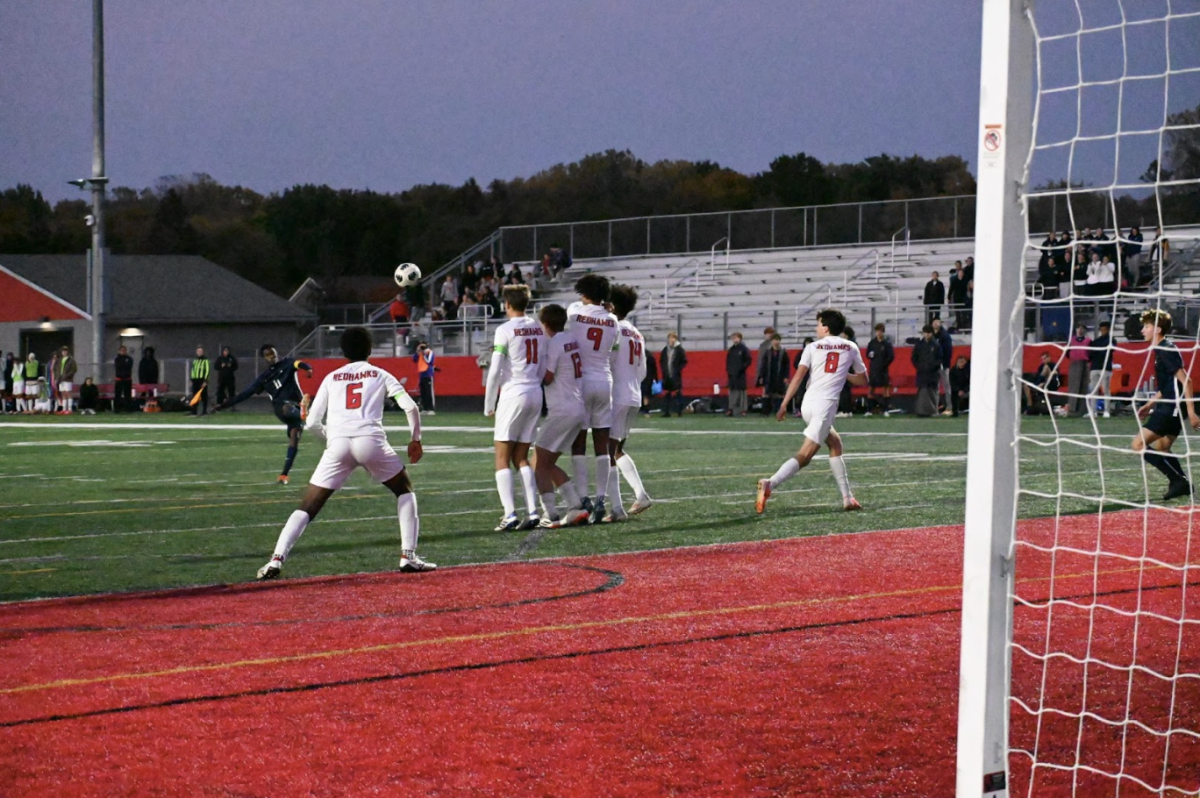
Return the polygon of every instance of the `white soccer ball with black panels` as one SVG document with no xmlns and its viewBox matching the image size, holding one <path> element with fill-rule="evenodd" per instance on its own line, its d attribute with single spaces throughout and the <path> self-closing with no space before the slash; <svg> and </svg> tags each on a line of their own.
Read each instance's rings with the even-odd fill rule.
<svg viewBox="0 0 1200 798">
<path fill-rule="evenodd" d="M 406 288 L 415 284 L 419 281 L 422 275 L 420 268 L 415 263 L 402 263 L 394 270 L 394 279 L 397 285 L 401 288 Z"/>
</svg>

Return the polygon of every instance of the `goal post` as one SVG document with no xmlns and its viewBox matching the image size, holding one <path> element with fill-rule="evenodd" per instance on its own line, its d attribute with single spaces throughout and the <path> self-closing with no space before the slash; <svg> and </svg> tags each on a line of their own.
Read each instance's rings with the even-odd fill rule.
<svg viewBox="0 0 1200 798">
<path fill-rule="evenodd" d="M 1013 542 L 1017 508 L 1017 428 L 1019 417 L 1018 383 L 1022 368 L 1025 226 L 1021 195 L 1031 145 L 1033 113 L 1034 37 L 1026 0 L 983 0 L 979 131 L 978 135 L 975 296 L 972 341 L 971 412 L 969 416 L 957 750 L 957 798 L 1008 796 L 1009 643 L 1012 629 Z"/>
</svg>

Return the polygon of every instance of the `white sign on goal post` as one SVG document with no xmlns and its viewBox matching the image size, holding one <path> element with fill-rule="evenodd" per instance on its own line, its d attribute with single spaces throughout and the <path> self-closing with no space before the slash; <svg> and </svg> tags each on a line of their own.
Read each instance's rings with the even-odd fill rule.
<svg viewBox="0 0 1200 798">
<path fill-rule="evenodd" d="M 1016 425 L 1020 422 L 1016 380 L 1021 375 L 1023 270 L 1026 240 L 1020 195 L 1032 136 L 1032 96 L 1034 61 L 1034 34 L 1026 12 L 1027 0 L 983 0 L 977 197 L 975 293 L 966 503 L 956 789 L 957 798 L 1008 796 L 1009 643 L 1012 626 L 1011 584 L 1017 489 Z"/>
</svg>

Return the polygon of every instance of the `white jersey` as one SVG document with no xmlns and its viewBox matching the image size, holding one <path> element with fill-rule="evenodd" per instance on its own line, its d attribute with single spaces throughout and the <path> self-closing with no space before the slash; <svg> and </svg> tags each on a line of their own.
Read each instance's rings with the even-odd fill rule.
<svg viewBox="0 0 1200 798">
<path fill-rule="evenodd" d="M 534 388 L 540 386 L 546 369 L 544 350 L 547 338 L 540 323 L 531 318 L 523 316 L 509 320 L 498 327 L 494 339 L 494 353 L 501 355 L 504 363 L 504 384 L 511 387 Z"/>
<path fill-rule="evenodd" d="M 575 302 L 567 309 L 571 335 L 578 342 L 583 363 L 583 380 L 586 386 L 612 386 L 610 354 L 617 344 L 618 324 L 616 317 L 599 305 Z"/>
<path fill-rule="evenodd" d="M 806 346 L 802 354 L 800 364 L 808 367 L 809 377 L 804 402 L 808 403 L 810 399 L 837 402 L 848 375 L 864 373 L 866 368 L 857 344 L 849 340 L 834 336 L 827 336 Z"/>
<path fill-rule="evenodd" d="M 365 361 L 358 361 L 341 367 L 327 375 L 321 384 L 308 412 L 306 428 L 322 428 L 322 419 L 327 418 L 323 431 L 328 439 L 383 434 L 382 416 L 386 397 L 395 396 L 406 414 L 417 406 L 392 374 Z"/>
<path fill-rule="evenodd" d="M 611 354 L 611 365 L 613 377 L 612 400 L 614 407 L 641 407 L 641 383 L 646 374 L 645 349 L 644 338 L 634 325 L 626 319 L 618 322 L 617 344 Z"/>
<path fill-rule="evenodd" d="M 553 382 L 545 386 L 544 393 L 549 416 L 583 416 L 584 404 L 582 385 L 582 361 L 578 343 L 569 333 L 560 332 L 548 341 L 545 370 L 554 374 Z"/>
</svg>

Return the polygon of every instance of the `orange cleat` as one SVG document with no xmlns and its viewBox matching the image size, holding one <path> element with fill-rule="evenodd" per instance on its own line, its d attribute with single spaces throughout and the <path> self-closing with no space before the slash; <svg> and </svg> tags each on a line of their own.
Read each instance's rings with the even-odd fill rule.
<svg viewBox="0 0 1200 798">
<path fill-rule="evenodd" d="M 277 479 L 277 484 L 282 485 L 287 485 L 289 482 L 289 476 L 280 474 Z"/>
<path fill-rule="evenodd" d="M 852 496 L 850 496 L 844 500 L 843 509 L 848 512 L 853 511 L 859 511 L 863 509 L 860 503 Z"/>
<path fill-rule="evenodd" d="M 755 507 L 756 511 L 760 515 L 764 513 L 766 504 L 771 495 L 771 485 L 769 479 L 759 479 L 758 484 L 757 495 Z"/>
</svg>

